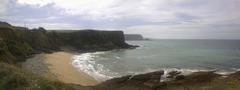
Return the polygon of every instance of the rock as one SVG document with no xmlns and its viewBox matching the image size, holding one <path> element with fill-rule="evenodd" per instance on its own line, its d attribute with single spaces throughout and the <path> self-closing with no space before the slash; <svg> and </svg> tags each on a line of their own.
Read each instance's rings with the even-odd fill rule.
<svg viewBox="0 0 240 90">
<path fill-rule="evenodd" d="M 189 75 L 185 77 L 184 81 L 191 83 L 201 83 L 208 82 L 216 78 L 222 76 L 213 72 L 196 72 L 194 73 Z"/>
<path fill-rule="evenodd" d="M 164 71 L 154 71 L 156 72 L 151 72 L 146 74 L 142 74 L 136 75 L 131 78 L 131 80 L 135 80 L 146 81 L 151 79 L 152 80 L 160 80 L 161 77 L 164 73 Z"/>
<path fill-rule="evenodd" d="M 152 72 L 145 74 L 136 75 L 130 78 L 129 80 L 132 82 L 139 82 L 148 87 L 152 88 L 160 85 L 158 84 L 162 82 L 160 82 L 161 78 L 161 77 L 164 73 L 164 71 L 155 71 L 157 72 Z"/>
<path fill-rule="evenodd" d="M 179 71 L 171 71 L 170 73 L 169 71 L 167 78 L 173 78 L 182 73 Z"/>
<path fill-rule="evenodd" d="M 121 78 L 116 78 L 111 81 L 114 81 L 116 83 L 123 83 L 127 81 L 128 81 L 131 76 L 132 75 L 126 75 L 128 76 L 119 77 Z"/>
<path fill-rule="evenodd" d="M 151 74 L 139 74 L 141 75 L 136 75 L 129 79 L 132 80 L 140 81 L 144 82 L 151 79 Z"/>
<path fill-rule="evenodd" d="M 181 80 L 185 79 L 185 76 L 183 75 L 177 75 L 175 78 L 175 80 Z"/>
<path fill-rule="evenodd" d="M 163 75 L 164 73 L 164 71 L 162 70 L 158 71 L 157 71 L 149 73 L 147 74 L 158 75 Z"/>
<path fill-rule="evenodd" d="M 160 79 L 161 77 L 161 75 L 153 75 L 152 74 L 151 79 Z"/>
<path fill-rule="evenodd" d="M 155 82 L 147 81 L 149 82 L 145 82 L 144 85 L 149 87 L 155 90 L 155 89 L 160 88 L 161 88 L 167 85 L 165 82 L 153 83 Z"/>
</svg>

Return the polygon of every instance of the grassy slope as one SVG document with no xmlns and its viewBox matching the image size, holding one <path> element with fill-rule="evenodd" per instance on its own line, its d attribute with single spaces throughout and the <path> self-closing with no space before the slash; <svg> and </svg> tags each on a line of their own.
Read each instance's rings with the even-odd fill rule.
<svg viewBox="0 0 240 90">
<path fill-rule="evenodd" d="M 0 63 L 0 90 L 71 90 L 75 89 L 66 84 L 60 83 L 62 82 L 54 81 L 50 81 L 42 77 L 37 76 L 31 73 L 26 71 L 26 70 L 21 69 L 18 67 L 8 64 L 4 63 Z"/>
<path fill-rule="evenodd" d="M 0 27 L 0 61 L 10 63 L 16 63 L 22 61 L 23 61 L 28 57 L 34 53 L 41 52 L 45 52 L 53 50 L 58 50 L 57 44 L 51 42 L 54 42 L 47 37 L 51 35 L 49 34 L 47 34 L 42 31 L 34 31 L 21 30 L 21 28 L 9 27 Z"/>
<path fill-rule="evenodd" d="M 74 85 L 69 86 L 71 85 L 66 84 L 56 81 L 51 81 L 44 78 L 31 73 L 21 68 L 18 63 L 19 63 L 35 53 L 44 52 L 50 52 L 54 50 L 59 50 L 59 43 L 56 39 L 54 35 L 57 35 L 54 33 L 47 33 L 43 30 L 39 29 L 37 29 L 33 31 L 29 31 L 28 29 L 21 27 L 16 27 L 12 26 L 8 23 L 0 22 L 0 90 L 72 90 Z"/>
</svg>

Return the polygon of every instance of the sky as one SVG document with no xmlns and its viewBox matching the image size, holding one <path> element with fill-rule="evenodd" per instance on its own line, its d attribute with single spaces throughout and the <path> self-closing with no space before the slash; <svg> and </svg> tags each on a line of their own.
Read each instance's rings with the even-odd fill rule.
<svg viewBox="0 0 240 90">
<path fill-rule="evenodd" d="M 240 0 L 0 0 L 0 21 L 5 21 L 10 23 L 14 25 L 23 26 L 25 23 L 28 27 L 32 28 L 41 26 L 47 29 L 66 29 L 68 30 L 73 29 L 77 30 L 82 29 L 87 29 L 118 30 L 122 30 L 126 33 L 142 34 L 145 37 L 151 38 L 174 39 L 240 39 Z"/>
</svg>

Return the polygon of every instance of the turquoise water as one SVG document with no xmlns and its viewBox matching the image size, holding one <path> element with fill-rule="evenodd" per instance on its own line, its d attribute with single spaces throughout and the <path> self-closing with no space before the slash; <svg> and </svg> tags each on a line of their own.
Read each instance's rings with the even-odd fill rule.
<svg viewBox="0 0 240 90">
<path fill-rule="evenodd" d="M 177 70 L 188 73 L 189 72 L 211 70 L 215 70 L 220 73 L 228 73 L 233 72 L 240 69 L 240 40 L 154 40 L 150 41 L 128 41 L 129 44 L 139 45 L 140 47 L 136 49 L 115 50 L 111 51 L 102 52 L 88 53 L 73 56 L 73 65 L 77 68 L 85 72 L 99 80 L 104 80 L 125 75 L 143 73 L 158 70 L 164 70 L 168 71 Z"/>
</svg>

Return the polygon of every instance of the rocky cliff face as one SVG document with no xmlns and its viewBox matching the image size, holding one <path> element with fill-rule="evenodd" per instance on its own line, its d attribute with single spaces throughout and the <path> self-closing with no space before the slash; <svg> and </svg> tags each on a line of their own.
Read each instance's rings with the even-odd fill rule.
<svg viewBox="0 0 240 90">
<path fill-rule="evenodd" d="M 0 37 L 0 61 L 8 62 L 12 63 L 13 62 L 21 61 L 19 59 L 23 60 L 34 53 L 45 52 L 49 52 L 61 50 L 61 48 L 73 48 L 77 50 L 91 51 L 108 50 L 117 49 L 128 48 L 132 48 L 135 46 L 128 45 L 126 42 L 125 44 L 124 35 L 122 31 L 108 31 L 86 30 L 82 30 L 71 32 L 58 32 L 56 31 L 48 32 L 43 28 L 29 29 L 22 27 L 16 27 L 4 22 L 1 22 L 0 25 Z"/>
<path fill-rule="evenodd" d="M 93 50 L 107 50 L 119 48 L 129 48 L 133 46 L 126 44 L 125 42 L 124 35 L 122 31 L 106 31 L 88 30 L 81 30 L 79 31 L 67 33 L 60 33 L 61 37 L 64 37 L 65 34 L 65 39 L 68 39 L 64 41 L 67 42 L 72 45 L 70 46 L 75 46 L 76 48 L 84 50 L 84 49 Z"/>
</svg>

